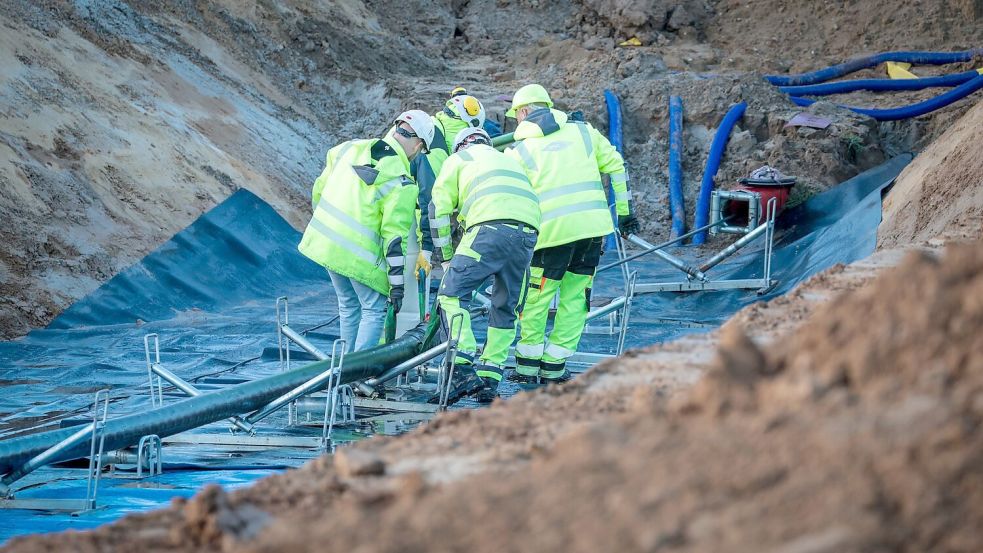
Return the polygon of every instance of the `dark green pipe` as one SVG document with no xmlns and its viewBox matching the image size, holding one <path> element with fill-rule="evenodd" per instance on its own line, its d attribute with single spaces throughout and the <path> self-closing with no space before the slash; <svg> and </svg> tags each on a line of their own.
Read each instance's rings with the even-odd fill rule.
<svg viewBox="0 0 983 553">
<path fill-rule="evenodd" d="M 257 410 L 271 401 L 330 368 L 330 359 L 264 378 L 236 385 L 223 390 L 182 400 L 148 412 L 140 412 L 106 421 L 105 432 L 105 451 L 121 449 L 135 444 L 145 435 L 155 434 L 163 438 L 236 415 Z M 340 382 L 344 384 L 374 377 L 427 349 L 435 335 L 438 325 L 421 323 L 393 342 L 346 356 Z M 6 474 L 78 431 L 78 428 L 66 428 L 0 441 L 0 474 Z M 54 463 L 89 456 L 90 443 L 85 441 L 52 456 L 46 463 Z"/>
</svg>

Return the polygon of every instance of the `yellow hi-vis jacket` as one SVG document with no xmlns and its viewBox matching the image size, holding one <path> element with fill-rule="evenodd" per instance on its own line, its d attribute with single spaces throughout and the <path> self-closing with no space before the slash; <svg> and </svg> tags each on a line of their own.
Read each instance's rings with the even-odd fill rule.
<svg viewBox="0 0 983 553">
<path fill-rule="evenodd" d="M 417 204 L 418 187 L 409 176 L 409 162 L 400 145 L 390 135 L 382 139 L 354 140 L 336 146 L 327 152 L 325 169 L 315 181 L 312 194 L 313 215 L 298 247 L 302 254 L 328 269 L 366 285 L 387 296 L 391 286 L 403 286 L 403 271 L 407 237 Z"/>
<path fill-rule="evenodd" d="M 450 216 L 457 210 L 459 220 L 465 229 L 481 223 L 499 220 L 509 220 L 524 223 L 538 229 L 540 224 L 539 200 L 521 166 L 514 160 L 488 145 L 478 144 L 458 151 L 446 160 L 433 188 L 429 212 L 431 217 L 430 226 L 435 247 L 440 249 L 442 260 L 450 260 L 452 256 Z"/>
<path fill-rule="evenodd" d="M 623 158 L 601 133 L 585 122 L 568 121 L 567 115 L 559 110 L 543 108 L 530 113 L 518 126 L 514 134 L 516 142 L 506 153 L 520 162 L 540 200 L 541 224 L 536 250 L 569 243 L 586 238 L 604 236 L 615 231 L 601 179 L 601 172 L 609 175 L 615 195 L 617 215 L 629 215 L 629 195 Z"/>
</svg>

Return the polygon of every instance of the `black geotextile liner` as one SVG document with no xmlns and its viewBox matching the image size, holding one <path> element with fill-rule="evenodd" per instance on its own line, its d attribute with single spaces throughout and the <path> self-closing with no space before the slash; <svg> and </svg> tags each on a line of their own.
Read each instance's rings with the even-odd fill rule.
<svg viewBox="0 0 983 553">
<path fill-rule="evenodd" d="M 202 376 L 229 373 L 238 378 L 255 378 L 281 370 L 278 360 L 261 354 L 276 345 L 274 301 L 277 296 L 288 295 L 291 323 L 297 330 L 326 322 L 336 314 L 336 301 L 324 270 L 296 252 L 300 235 L 267 204 L 248 191 L 240 190 L 145 258 L 69 308 L 47 327 L 18 340 L 0 343 L 0 439 L 88 409 L 94 390 L 112 388 L 111 417 L 150 407 L 142 337 L 151 332 L 160 334 L 162 363 L 178 375 L 192 381 Z M 763 296 L 751 290 L 648 294 L 635 298 L 627 347 L 639 347 L 716 327 L 745 305 L 785 293 L 806 278 L 834 264 L 851 262 L 869 255 L 875 248 L 877 227 L 881 217 L 881 192 L 912 158 L 904 154 L 792 209 L 779 216 L 772 276 L 780 283 Z M 762 273 L 762 241 L 758 241 L 708 273 L 714 278 L 759 278 Z M 684 275 L 650 255 L 630 264 L 641 282 L 682 280 Z M 613 297 L 622 294 L 621 271 L 614 269 L 598 275 L 594 294 Z M 616 337 L 592 334 L 584 337 L 580 351 L 607 353 L 613 351 Z M 325 351 L 337 333 L 336 322 L 308 336 Z M 695 249 L 680 246 L 670 251 L 698 263 Z M 479 317 L 474 324 L 480 336 L 485 320 Z M 615 259 L 609 251 L 604 262 Z"/>
</svg>

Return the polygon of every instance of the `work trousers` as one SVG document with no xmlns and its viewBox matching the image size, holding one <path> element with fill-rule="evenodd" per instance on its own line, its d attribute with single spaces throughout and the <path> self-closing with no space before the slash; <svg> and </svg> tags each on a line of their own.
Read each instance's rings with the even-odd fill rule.
<svg viewBox="0 0 983 553">
<path fill-rule="evenodd" d="M 512 221 L 494 221 L 473 226 L 466 231 L 452 258 L 447 272 L 443 277 L 437 296 L 445 328 L 453 338 L 460 331 L 457 360 L 461 364 L 473 364 L 477 349 L 476 340 L 472 331 L 469 307 L 474 291 L 491 276 L 493 280 L 486 342 L 480 359 L 481 365 L 477 371 L 478 376 L 500 381 L 510 347 L 515 338 L 517 314 L 522 308 L 529 271 L 529 266 L 537 238 L 537 231 L 528 225 Z"/>
<path fill-rule="evenodd" d="M 341 338 L 346 340 L 346 352 L 359 351 L 379 344 L 383 330 L 388 307 L 387 297 L 367 285 L 334 272 L 328 271 L 338 299 L 338 308 L 341 332 Z"/>
<path fill-rule="evenodd" d="M 585 325 L 590 303 L 590 295 L 594 274 L 600 261 L 603 237 L 593 237 L 539 250 L 533 255 L 526 302 L 521 314 L 521 326 L 520 339 L 516 349 L 517 373 L 526 376 L 540 376 L 546 378 L 558 378 L 564 373 L 566 360 L 576 352 Z M 559 301 L 552 331 L 547 340 L 546 329 L 550 306 L 559 290 Z"/>
</svg>

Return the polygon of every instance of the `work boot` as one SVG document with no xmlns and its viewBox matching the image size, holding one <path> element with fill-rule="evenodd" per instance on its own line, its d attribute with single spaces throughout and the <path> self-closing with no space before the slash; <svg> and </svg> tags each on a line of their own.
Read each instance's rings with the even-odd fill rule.
<svg viewBox="0 0 983 553">
<path fill-rule="evenodd" d="M 572 374 L 565 368 L 565 361 L 554 363 L 543 361 L 542 368 L 540 374 L 543 382 L 549 384 L 556 384 L 568 381 L 572 378 Z"/>
<path fill-rule="evenodd" d="M 493 402 L 496 397 L 498 397 L 498 391 L 499 381 L 488 377 L 483 377 L 480 379 L 484 382 L 484 387 L 476 393 L 476 399 L 478 403 L 485 404 Z"/>
<path fill-rule="evenodd" d="M 508 375 L 506 378 L 511 382 L 522 384 L 538 384 L 538 375 L 525 375 L 513 370 Z"/>
<path fill-rule="evenodd" d="M 461 399 L 478 391 L 483 389 L 485 385 L 481 378 L 476 375 L 473 369 L 470 365 L 460 365 L 456 367 L 454 376 L 452 377 L 450 389 L 447 399 L 447 406 L 452 405 Z M 436 404 L 440 402 L 440 390 L 428 400 L 428 403 Z"/>
<path fill-rule="evenodd" d="M 564 369 L 561 374 L 555 377 L 541 377 L 543 383 L 550 384 L 557 384 L 569 381 L 573 378 L 572 373 L 568 370 Z"/>
</svg>

